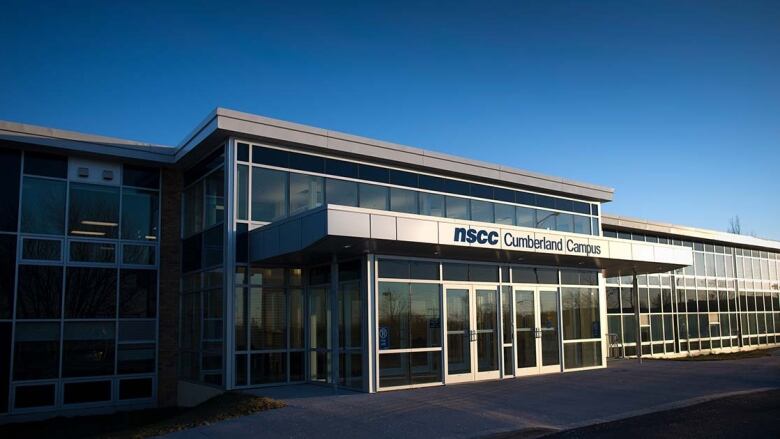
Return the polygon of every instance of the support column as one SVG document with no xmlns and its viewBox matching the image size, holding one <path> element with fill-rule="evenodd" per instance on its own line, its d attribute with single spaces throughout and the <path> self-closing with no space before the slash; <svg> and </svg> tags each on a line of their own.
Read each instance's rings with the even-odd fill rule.
<svg viewBox="0 0 780 439">
<path fill-rule="evenodd" d="M 638 281 L 637 277 L 636 270 L 633 270 L 633 289 L 635 300 L 635 313 L 634 311 L 636 321 L 635 325 L 636 329 L 636 343 L 637 357 L 641 365 L 642 361 L 642 356 L 640 315 L 640 306 L 638 285 Z"/>
<path fill-rule="evenodd" d="M 377 391 L 376 371 L 377 357 L 377 348 L 375 340 L 376 332 L 376 299 L 375 286 L 374 263 L 375 259 L 374 255 L 368 254 L 363 257 L 361 267 L 361 277 L 363 285 L 361 291 L 365 300 L 362 320 L 363 342 L 362 351 L 364 356 L 363 361 L 364 372 L 363 389 L 371 394 Z"/>
<path fill-rule="evenodd" d="M 339 291 L 338 266 L 338 259 L 336 254 L 332 254 L 330 269 L 331 278 L 330 287 L 330 300 L 331 342 L 330 353 L 331 351 L 331 375 L 334 392 L 337 392 L 339 383 L 339 308 L 339 303 L 338 299 Z"/>
</svg>

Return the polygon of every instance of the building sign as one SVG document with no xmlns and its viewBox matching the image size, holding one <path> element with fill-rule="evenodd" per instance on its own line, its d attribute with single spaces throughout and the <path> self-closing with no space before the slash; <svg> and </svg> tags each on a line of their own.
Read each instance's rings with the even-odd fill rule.
<svg viewBox="0 0 780 439">
<path fill-rule="evenodd" d="M 499 248 L 523 251 L 535 251 L 570 254 L 584 256 L 597 256 L 602 254 L 601 244 L 588 243 L 588 238 L 565 237 L 556 235 L 555 237 L 539 236 L 539 234 L 502 230 L 502 231 L 469 227 L 453 227 L 452 242 L 474 245 L 481 247 Z"/>
<path fill-rule="evenodd" d="M 379 349 L 381 350 L 388 349 L 389 347 L 389 333 L 390 331 L 388 327 L 384 326 L 379 328 Z"/>
</svg>

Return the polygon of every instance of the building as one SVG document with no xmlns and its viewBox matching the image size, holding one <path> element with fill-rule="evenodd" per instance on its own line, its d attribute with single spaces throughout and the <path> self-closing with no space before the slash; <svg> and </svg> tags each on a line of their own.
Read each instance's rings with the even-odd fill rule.
<svg viewBox="0 0 780 439">
<path fill-rule="evenodd" d="M 0 127 L 0 351 L 0 420 L 200 402 L 227 389 L 310 382 L 371 392 L 605 367 L 610 350 L 625 355 L 675 356 L 777 345 L 780 327 L 780 242 L 607 215 L 602 206 L 613 198 L 613 189 L 217 108 L 177 147 L 165 147 L 1 121 Z"/>
</svg>

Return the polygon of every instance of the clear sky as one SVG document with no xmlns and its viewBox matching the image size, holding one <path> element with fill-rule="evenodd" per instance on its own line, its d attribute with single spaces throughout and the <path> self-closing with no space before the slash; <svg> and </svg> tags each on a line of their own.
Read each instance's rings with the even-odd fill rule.
<svg viewBox="0 0 780 439">
<path fill-rule="evenodd" d="M 215 107 L 220 106 L 613 187 L 616 200 L 605 207 L 606 212 L 725 231 L 731 216 L 740 215 L 744 231 L 780 240 L 780 1 L 693 1 L 385 2 L 204 1 L 40 2 L 5 0 L 0 11 L 0 119 L 166 144 L 177 144 Z"/>
</svg>

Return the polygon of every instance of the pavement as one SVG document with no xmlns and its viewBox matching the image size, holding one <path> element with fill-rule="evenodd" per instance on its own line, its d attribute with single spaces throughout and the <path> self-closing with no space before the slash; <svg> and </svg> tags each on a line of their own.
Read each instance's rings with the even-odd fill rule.
<svg viewBox="0 0 780 439">
<path fill-rule="evenodd" d="M 772 356 L 739 360 L 717 361 L 677 361 L 645 360 L 641 365 L 635 360 L 616 360 L 609 363 L 608 368 L 586 371 L 370 394 L 346 392 L 335 394 L 332 388 L 309 385 L 256 389 L 249 393 L 283 400 L 288 407 L 268 411 L 168 435 L 173 438 L 213 438 L 218 437 L 245 438 L 299 438 L 315 436 L 319 438 L 430 438 L 434 437 L 463 438 L 521 436 L 537 436 L 542 433 L 566 430 L 692 405 L 721 398 L 780 388 L 780 350 Z"/>
</svg>

